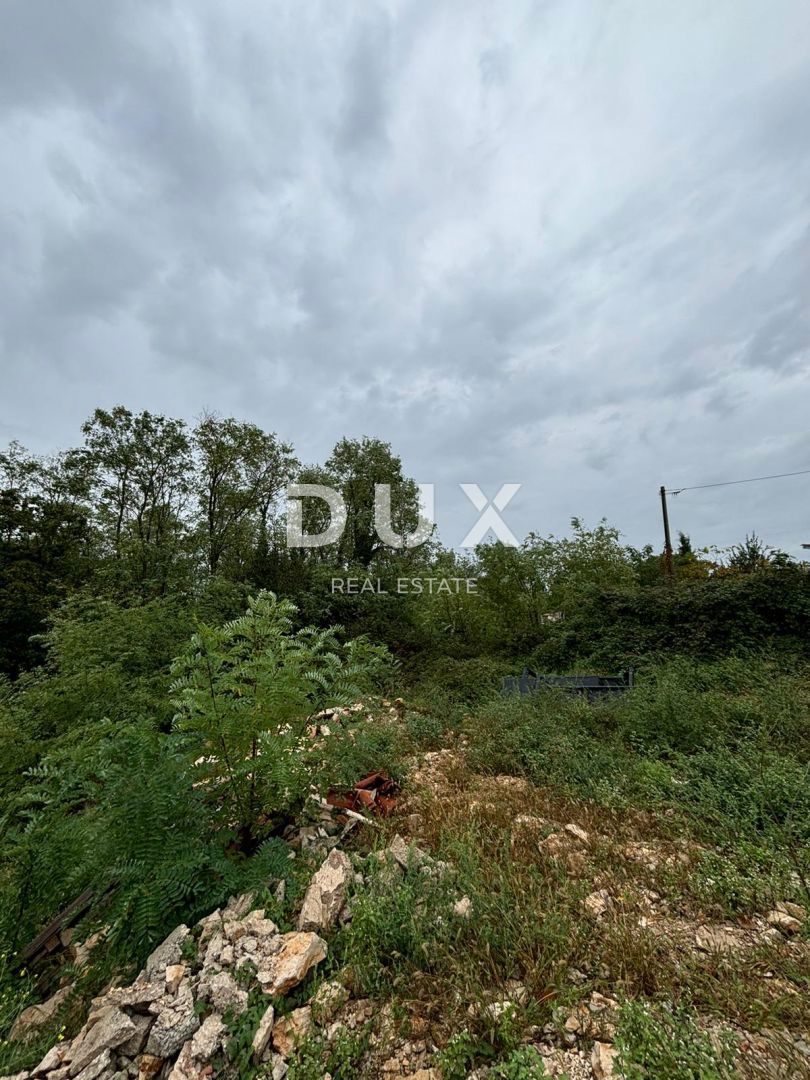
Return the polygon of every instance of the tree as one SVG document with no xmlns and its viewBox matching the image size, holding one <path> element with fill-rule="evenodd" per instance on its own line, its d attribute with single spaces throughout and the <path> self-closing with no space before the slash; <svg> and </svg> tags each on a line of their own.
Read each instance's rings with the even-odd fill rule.
<svg viewBox="0 0 810 1080">
<path fill-rule="evenodd" d="M 360 440 L 344 438 L 337 443 L 324 467 L 323 474 L 327 483 L 331 483 L 343 496 L 347 510 L 346 526 L 338 546 L 338 557 L 344 564 L 359 563 L 368 569 L 376 556 L 385 546 L 376 533 L 374 516 L 375 484 L 386 484 L 391 486 L 392 527 L 400 535 L 414 530 L 417 526 L 419 506 L 418 489 L 414 480 L 404 477 L 401 459 L 393 453 L 390 444 L 376 438 L 364 437 Z"/>
<path fill-rule="evenodd" d="M 791 559 L 787 554 L 767 546 L 756 534 L 746 535 L 744 542 L 730 548 L 727 560 L 727 567 L 730 572 L 746 574 L 772 567 L 783 567 L 791 564 Z"/>
<path fill-rule="evenodd" d="M 87 579 L 92 563 L 93 538 L 84 479 L 66 466 L 65 457 L 41 458 L 32 455 L 16 442 L 0 455 L 0 672 L 14 676 L 38 663 L 43 655 L 41 643 L 33 639 L 43 630 L 48 613 L 70 589 L 79 586 Z"/>
<path fill-rule="evenodd" d="M 680 557 L 685 558 L 693 555 L 693 551 L 690 537 L 682 531 L 678 533 L 678 546 L 677 555 Z"/>
<path fill-rule="evenodd" d="M 98 522 L 123 584 L 133 584 L 145 591 L 164 593 L 183 550 L 187 534 L 187 526 L 184 516 L 191 485 L 191 462 L 189 438 L 183 421 L 143 412 L 135 415 L 121 405 L 109 411 L 98 408 L 82 428 L 85 438 L 83 447 L 71 453 L 69 459 L 73 469 L 86 471 L 92 478 Z"/>
<path fill-rule="evenodd" d="M 519 547 L 511 547 L 498 543 L 480 545 L 476 550 L 482 575 L 481 592 L 485 603 L 490 607 L 492 624 L 497 628 L 498 639 L 521 648 L 531 647 L 547 624 L 544 616 L 561 610 L 568 617 L 589 594 L 601 587 L 629 587 L 635 580 L 634 553 L 620 542 L 620 532 L 603 520 L 594 529 L 588 529 L 579 518 L 572 518 L 572 535 L 561 538 L 530 533 Z"/>
<path fill-rule="evenodd" d="M 265 432 L 255 425 L 206 413 L 195 429 L 194 439 L 197 461 L 197 493 L 206 565 L 212 575 L 217 573 L 224 563 L 229 563 L 235 576 L 242 575 L 252 553 L 267 551 L 271 511 L 297 466 L 291 446 L 279 441 L 275 434 Z"/>
</svg>

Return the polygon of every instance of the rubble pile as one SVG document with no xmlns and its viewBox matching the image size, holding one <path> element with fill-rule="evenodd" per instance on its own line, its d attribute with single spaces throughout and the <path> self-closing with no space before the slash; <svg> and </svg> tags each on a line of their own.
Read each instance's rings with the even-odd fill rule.
<svg viewBox="0 0 810 1080">
<path fill-rule="evenodd" d="M 252 1063 L 265 1066 L 264 1075 L 280 1080 L 287 1074 L 287 1060 L 300 1040 L 317 1025 L 329 1039 L 370 1020 L 376 1012 L 370 1001 L 349 1001 L 350 993 L 339 981 L 323 982 L 305 1005 L 278 1016 L 273 1003 L 302 984 L 327 955 L 328 944 L 322 935 L 351 918 L 349 899 L 350 885 L 364 881 L 345 852 L 332 847 L 309 882 L 294 931 L 282 933 L 249 893 L 232 899 L 224 909 L 216 909 L 192 927 L 180 925 L 153 951 L 136 980 L 128 986 L 114 986 L 92 1001 L 87 1021 L 74 1038 L 55 1044 L 35 1068 L 1 1080 L 195 1080 L 216 1075 L 235 1026 L 248 1009 L 251 991 L 264 993 L 268 1003 L 255 1028 L 251 1046 Z M 442 866 L 397 835 L 383 857 L 398 869 L 415 860 L 425 872 L 441 872 Z M 400 1064 L 420 1064 L 436 1051 L 435 1045 L 424 1043 L 405 1046 L 406 1053 L 385 1063 L 385 1074 L 419 1076 L 420 1069 L 400 1071 Z M 31 1030 L 57 1010 L 66 991 L 60 990 L 53 1000 L 36 1007 L 38 1017 L 31 1017 Z"/>
</svg>

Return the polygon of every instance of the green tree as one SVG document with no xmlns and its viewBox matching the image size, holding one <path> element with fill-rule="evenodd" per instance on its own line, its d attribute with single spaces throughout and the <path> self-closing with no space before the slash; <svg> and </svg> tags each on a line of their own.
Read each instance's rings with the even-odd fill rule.
<svg viewBox="0 0 810 1080">
<path fill-rule="evenodd" d="M 417 484 L 403 474 L 401 459 L 393 453 L 390 444 L 376 438 L 364 437 L 360 440 L 344 438 L 337 443 L 324 467 L 322 482 L 330 483 L 343 495 L 347 510 L 347 523 L 338 546 L 338 559 L 345 564 L 359 563 L 366 568 L 370 567 L 376 555 L 384 549 L 384 545 L 377 535 L 374 518 L 375 484 L 387 484 L 391 486 L 391 518 L 394 531 L 401 535 L 414 530 L 417 524 L 419 505 Z"/>
<path fill-rule="evenodd" d="M 92 564 L 93 540 L 85 480 L 66 466 L 65 457 L 40 458 L 30 454 L 18 444 L 12 443 L 5 452 L 0 452 L 0 671 L 13 677 L 38 663 L 42 656 L 41 643 L 33 639 L 43 630 L 48 613 L 71 590 L 87 580 Z"/>
<path fill-rule="evenodd" d="M 210 573 L 215 575 L 226 563 L 233 577 L 243 576 L 258 552 L 260 557 L 268 551 L 272 511 L 297 466 L 291 446 L 280 441 L 275 434 L 262 431 L 258 426 L 207 413 L 194 430 L 194 442 L 197 460 L 197 494 L 205 562 Z"/>
<path fill-rule="evenodd" d="M 187 549 L 187 525 L 184 517 L 191 485 L 190 443 L 184 422 L 145 412 L 136 415 L 120 405 L 108 411 L 99 408 L 83 426 L 84 445 L 68 457 L 76 472 L 85 472 L 91 477 L 97 518 L 119 585 L 134 586 L 148 593 L 164 594 Z"/>
<path fill-rule="evenodd" d="M 634 553 L 620 542 L 620 531 L 603 521 L 589 530 L 579 518 L 573 518 L 571 535 L 561 538 L 530 533 L 519 547 L 509 547 L 500 543 L 482 544 L 477 549 L 481 578 L 481 593 L 491 612 L 491 620 L 499 640 L 519 648 L 529 647 L 547 628 L 547 616 L 560 611 L 567 619 L 588 595 L 598 588 L 626 588 L 635 582 Z"/>
<path fill-rule="evenodd" d="M 785 553 L 772 548 L 765 544 L 756 534 L 746 535 L 744 542 L 733 546 L 729 549 L 726 566 L 730 572 L 747 574 L 777 566 L 786 566 L 791 564 L 791 558 Z"/>
</svg>

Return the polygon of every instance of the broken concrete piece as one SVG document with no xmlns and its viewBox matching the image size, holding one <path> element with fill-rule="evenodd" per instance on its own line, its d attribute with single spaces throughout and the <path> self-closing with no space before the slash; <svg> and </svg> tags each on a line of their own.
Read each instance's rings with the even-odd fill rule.
<svg viewBox="0 0 810 1080">
<path fill-rule="evenodd" d="M 135 1026 L 135 1030 L 131 1037 L 118 1048 L 119 1053 L 127 1057 L 134 1058 L 143 1051 L 154 1020 L 154 1016 L 139 1014 L 129 1016 Z"/>
<path fill-rule="evenodd" d="M 396 834 L 386 849 L 393 857 L 403 870 L 413 867 L 418 868 L 430 862 L 430 857 L 414 843 L 409 844 L 400 834 Z"/>
<path fill-rule="evenodd" d="M 146 979 L 151 981 L 156 978 L 162 978 L 167 966 L 180 964 L 182 957 L 182 949 L 183 945 L 190 935 L 190 930 L 185 924 L 181 924 L 167 937 L 163 943 L 156 948 L 146 961 L 145 969 Z"/>
<path fill-rule="evenodd" d="M 78 1034 L 71 1047 L 70 1073 L 73 1078 L 81 1072 L 105 1050 L 117 1049 L 129 1040 L 136 1032 L 136 1026 L 131 1018 L 118 1008 L 111 1006 L 101 1011 L 92 1018 Z"/>
<path fill-rule="evenodd" d="M 591 1065 L 595 1080 L 620 1080 L 620 1076 L 616 1070 L 616 1060 L 619 1052 L 611 1045 L 598 1041 L 594 1043 L 591 1059 Z"/>
<path fill-rule="evenodd" d="M 213 977 L 208 985 L 206 996 L 210 1001 L 214 1009 L 220 1014 L 229 1013 L 235 1017 L 244 1013 L 248 1005 L 248 992 L 240 988 L 232 976 L 226 972 L 220 972 Z"/>
<path fill-rule="evenodd" d="M 227 1029 L 220 1016 L 213 1012 L 203 1022 L 201 1026 L 190 1041 L 191 1056 L 196 1061 L 203 1063 L 208 1063 L 218 1051 L 223 1044 Z"/>
<path fill-rule="evenodd" d="M 165 973 L 165 986 L 167 993 L 172 994 L 176 992 L 186 973 L 186 968 L 184 964 L 174 964 L 167 967 Z"/>
<path fill-rule="evenodd" d="M 169 1004 L 158 1012 L 157 1018 L 150 1032 L 146 1048 L 147 1053 L 156 1057 L 170 1058 L 179 1052 L 185 1042 L 192 1038 L 201 1025 L 195 1011 L 193 996 L 189 985 L 182 983 L 175 999 L 166 999 Z"/>
</svg>

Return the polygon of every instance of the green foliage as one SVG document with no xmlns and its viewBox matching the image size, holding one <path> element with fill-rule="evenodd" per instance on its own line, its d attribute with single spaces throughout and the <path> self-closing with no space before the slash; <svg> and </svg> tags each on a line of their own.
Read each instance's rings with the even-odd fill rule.
<svg viewBox="0 0 810 1080">
<path fill-rule="evenodd" d="M 634 579 L 630 548 L 622 547 L 618 530 L 601 521 L 594 529 L 588 529 L 578 518 L 573 518 L 570 538 L 541 537 L 531 532 L 519 549 L 497 544 L 482 544 L 477 550 L 483 605 L 502 643 L 508 643 L 513 650 L 521 651 L 536 644 L 538 637 L 544 637 L 549 624 L 543 619 L 548 613 L 562 611 L 569 615 L 596 589 L 630 587 Z"/>
<path fill-rule="evenodd" d="M 156 732 L 148 723 L 121 726 L 104 725 L 95 745 L 86 738 L 64 745 L 34 770 L 3 821 L 3 858 L 0 869 L 4 901 L 0 918 L 0 938 L 15 947 L 25 943 L 58 910 L 89 886 L 97 895 L 89 923 L 108 926 L 108 947 L 125 961 L 140 957 L 183 918 L 199 917 L 237 891 L 286 872 L 286 849 L 280 841 L 267 841 L 250 862 L 227 854 L 227 835 L 212 828 L 210 808 L 203 792 L 193 786 L 189 758 L 179 739 Z"/>
<path fill-rule="evenodd" d="M 234 893 L 288 873 L 286 848 L 280 840 L 265 838 L 280 815 L 303 800 L 314 778 L 353 782 L 361 771 L 395 761 L 389 729 L 359 731 L 344 740 L 342 728 L 320 749 L 313 748 L 303 732 L 307 717 L 323 705 L 346 703 L 381 676 L 388 662 L 387 653 L 360 639 L 341 646 L 332 632 L 290 629 L 291 605 L 260 593 L 246 615 L 217 630 L 201 626 L 175 667 L 178 716 L 175 730 L 165 734 L 154 721 L 127 715 L 138 706 L 138 694 L 127 704 L 126 692 L 148 684 L 139 704 L 148 706 L 157 657 L 166 654 L 186 615 L 173 626 L 168 601 L 155 601 L 127 610 L 102 601 L 63 613 L 49 636 L 51 668 L 18 689 L 4 688 L 0 708 L 0 736 L 12 753 L 6 774 L 7 792 L 0 819 L 0 943 L 12 950 L 30 938 L 61 908 L 88 886 L 96 891 L 88 925 L 107 926 L 107 951 L 126 962 L 139 958 L 180 920 L 198 917 Z M 58 715 L 73 690 L 85 716 Z M 18 771 L 29 765 L 36 747 L 36 761 L 21 778 Z M 122 695 L 103 700 L 101 689 Z"/>
<path fill-rule="evenodd" d="M 439 1056 L 439 1062 L 442 1072 L 442 1076 L 448 1080 L 464 1080 L 472 1069 L 483 1059 L 491 1059 L 493 1055 L 492 1047 L 483 1044 L 466 1030 L 462 1030 L 452 1036 Z"/>
<path fill-rule="evenodd" d="M 367 994 L 389 993 L 398 986 L 405 985 L 414 972 L 430 966 L 431 955 L 436 959 L 447 946 L 453 933 L 446 919 L 438 917 L 449 909 L 449 889 L 437 885 L 414 866 L 400 879 L 396 866 L 381 862 L 369 869 L 369 886 L 355 896 L 351 924 L 339 934 L 333 949 L 341 963 L 350 965 L 358 985 Z"/>
<path fill-rule="evenodd" d="M 129 724 L 150 715 L 159 726 L 168 727 L 172 717 L 167 694 L 170 662 L 190 630 L 191 614 L 173 599 L 157 599 L 124 607 L 107 600 L 79 594 L 64 604 L 52 619 L 51 627 L 43 637 L 45 665 L 0 690 L 0 791 L 18 788 L 23 773 L 63 740 L 87 739 L 92 743 L 96 737 L 96 726 L 107 720 Z"/>
<path fill-rule="evenodd" d="M 783 675 L 771 661 L 745 662 L 731 659 L 708 665 L 680 659 L 640 672 L 637 688 L 617 699 L 591 705 L 580 699 L 551 691 L 487 703 L 475 710 L 464 726 L 470 737 L 472 763 L 488 771 L 518 773 L 543 786 L 550 783 L 578 797 L 594 798 L 609 804 L 668 808 L 688 817 L 695 831 L 717 843 L 764 845 L 779 853 L 806 882 L 810 811 L 810 741 L 808 729 L 808 687 L 806 675 Z"/>
<path fill-rule="evenodd" d="M 438 657 L 425 666 L 415 687 L 415 699 L 436 710 L 439 702 L 448 702 L 463 709 L 497 697 L 500 693 L 502 680 L 510 671 L 509 665 L 503 661 L 484 657 L 461 659 L 449 657 Z"/>
<path fill-rule="evenodd" d="M 182 515 L 190 489 L 191 449 L 185 422 L 145 412 L 135 415 L 119 404 L 109 411 L 98 408 L 82 428 L 85 438 L 83 446 L 67 455 L 73 473 L 87 478 L 92 494 L 93 506 L 103 554 L 108 557 L 103 573 L 108 583 L 116 589 L 131 589 L 143 596 L 165 595 L 170 585 L 176 585 L 189 569 L 186 536 Z"/>
<path fill-rule="evenodd" d="M 732 546 L 728 554 L 727 565 L 730 570 L 742 573 L 750 573 L 773 566 L 784 566 L 790 563 L 789 557 L 783 552 L 776 551 L 768 546 L 755 534 L 747 535 L 743 543 Z"/>
<path fill-rule="evenodd" d="M 507 1049 L 503 1049 L 504 1037 L 507 1045 L 512 1042 L 512 1035 L 508 1030 L 508 1023 L 502 1023 L 494 1038 L 475 1037 L 467 1029 L 454 1034 L 440 1054 L 438 1059 L 444 1080 L 466 1080 L 472 1069 L 483 1064 L 488 1066 L 486 1075 L 494 1080 L 541 1080 L 549 1075 L 541 1057 L 533 1047 L 521 1046 Z M 566 1075 L 562 1075 L 561 1080 L 567 1080 Z"/>
<path fill-rule="evenodd" d="M 355 1080 L 359 1074 L 359 1066 L 370 1045 L 371 1030 L 369 1024 L 355 1031 L 343 1030 L 328 1042 L 320 1035 L 316 1033 L 305 1038 L 295 1049 L 289 1060 L 288 1080 L 313 1080 L 328 1075 L 334 1080 Z"/>
<path fill-rule="evenodd" d="M 223 1068 L 216 1073 L 226 1078 L 231 1077 L 240 1080 L 250 1080 L 259 1075 L 263 1075 L 265 1071 L 261 1066 L 257 1066 L 253 1060 L 252 1042 L 258 1026 L 270 1003 L 266 995 L 260 990 L 254 988 L 250 991 L 247 1009 L 237 1016 L 228 1016 L 227 1021 L 230 1037 L 227 1043 Z"/>
<path fill-rule="evenodd" d="M 13 676 L 36 665 L 42 659 L 42 646 L 35 638 L 44 627 L 49 612 L 73 589 L 79 588 L 89 575 L 92 564 L 92 532 L 85 484 L 66 467 L 64 456 L 48 459 L 33 456 L 13 442 L 6 452 L 0 452 L 0 672 Z"/>
<path fill-rule="evenodd" d="M 465 725 L 471 744 L 472 764 L 487 771 L 523 775 L 538 783 L 555 785 L 567 791 L 612 801 L 622 797 L 637 777 L 635 757 L 617 736 L 610 706 L 591 706 L 582 699 L 569 697 L 562 692 L 547 690 L 528 697 L 513 697 L 488 703 L 473 712 Z"/>
<path fill-rule="evenodd" d="M 677 582 L 672 590 L 662 585 L 645 588 L 629 586 L 622 589 L 596 590 L 583 596 L 573 609 L 566 611 L 565 621 L 553 625 L 537 649 L 536 664 L 562 671 L 574 662 L 606 670 L 656 657 L 681 654 L 704 660 L 715 660 L 729 655 L 748 656 L 774 653 L 804 656 L 810 628 L 810 576 L 803 567 L 775 565 L 749 574 L 719 575 L 708 579 Z"/>
<path fill-rule="evenodd" d="M 270 827 L 275 817 L 302 803 L 311 776 L 306 766 L 306 726 L 308 718 L 323 707 L 349 704 L 358 698 L 369 681 L 386 664 L 385 652 L 359 640 L 341 647 L 334 632 L 309 627 L 298 631 L 291 629 L 295 605 L 264 591 L 249 602 L 247 614 L 218 628 L 200 626 L 183 654 L 173 664 L 172 696 L 176 709 L 175 730 L 185 736 L 184 742 L 195 759 L 196 782 L 216 795 L 215 820 L 232 825 L 242 842 L 249 845 Z"/>
<path fill-rule="evenodd" d="M 540 1080 L 548 1075 L 541 1057 L 536 1050 L 530 1047 L 522 1047 L 512 1052 L 506 1060 L 495 1066 L 490 1075 L 499 1080 Z"/>
<path fill-rule="evenodd" d="M 390 444 L 375 438 L 364 437 L 360 441 L 344 438 L 337 443 L 325 465 L 320 482 L 333 485 L 344 498 L 347 510 L 346 527 L 337 545 L 337 563 L 354 563 L 369 568 L 375 556 L 383 550 L 383 545 L 376 532 L 374 517 L 375 484 L 387 484 L 391 486 L 392 507 L 391 526 L 398 535 L 415 530 L 418 513 L 418 495 L 415 483 L 403 475 L 401 461 L 392 451 Z"/>
<path fill-rule="evenodd" d="M 580 938 L 569 912 L 579 900 L 563 877 L 539 864 L 535 847 L 528 862 L 516 857 L 510 829 L 484 828 L 470 821 L 462 809 L 458 819 L 445 829 L 442 814 L 434 815 L 441 844 L 434 856 L 443 861 L 430 869 L 414 858 L 404 875 L 392 864 L 369 858 L 364 869 L 367 883 L 352 899 L 352 922 L 335 937 L 331 951 L 333 964 L 350 971 L 355 994 L 374 997 L 413 996 L 419 988 L 433 1000 L 442 1000 L 448 1032 L 466 1031 L 449 1045 L 443 1067 L 471 1068 L 473 1064 L 506 1058 L 519 1047 L 524 1029 L 544 1014 L 541 1002 L 564 973 Z M 528 990 L 528 1002 L 502 1011 L 487 1011 L 484 1004 L 510 995 L 510 979 L 519 981 Z M 453 915 L 453 904 L 461 895 L 470 899 L 472 920 Z M 473 1018 L 467 1012 L 468 1002 L 479 1005 Z"/>
<path fill-rule="evenodd" d="M 687 1007 L 656 1006 L 641 1002 L 628 1002 L 621 1007 L 615 1043 L 619 1051 L 618 1068 L 628 1080 L 651 1080 L 661 1078 L 668 1080 L 731 1080 L 738 1075 L 735 1066 L 734 1040 L 730 1032 L 720 1030 L 714 1039 L 706 1031 L 699 1028 Z"/>
<path fill-rule="evenodd" d="M 274 505 L 297 464 L 292 454 L 292 447 L 252 424 L 207 413 L 194 430 L 194 443 L 199 468 L 190 483 L 197 496 L 199 511 L 196 533 L 209 571 L 214 574 L 223 569 L 239 579 L 252 570 L 260 572 L 268 557 L 268 542 Z"/>
<path fill-rule="evenodd" d="M 702 749 L 712 750 L 724 742 L 758 738 L 772 746 L 795 752 L 810 751 L 810 682 L 802 670 L 790 671 L 766 658 L 753 660 L 728 657 L 709 664 L 677 657 L 668 662 L 645 667 L 635 691 L 618 702 L 615 712 L 620 730 L 629 743 L 648 752 L 690 754 Z"/>
</svg>

